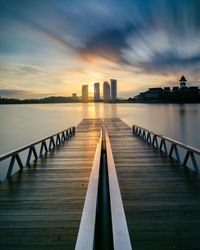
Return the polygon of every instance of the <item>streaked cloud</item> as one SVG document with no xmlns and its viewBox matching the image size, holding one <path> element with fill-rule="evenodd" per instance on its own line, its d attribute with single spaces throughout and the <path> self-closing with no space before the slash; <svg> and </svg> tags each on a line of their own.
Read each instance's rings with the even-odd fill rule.
<svg viewBox="0 0 200 250">
<path fill-rule="evenodd" d="M 200 0 L 137 0 L 133 1 L 127 0 L 93 0 L 75 1 L 53 0 L 34 1 L 24 0 L 1 0 L 0 5 L 0 88 L 5 89 L 4 94 L 6 94 L 6 86 L 16 89 L 28 91 L 35 94 L 37 91 L 69 94 L 73 92 L 80 93 L 80 84 L 89 83 L 115 77 L 119 80 L 119 88 L 122 96 L 129 96 L 147 86 L 155 86 L 159 84 L 172 81 L 178 78 L 180 74 L 186 74 L 191 82 L 199 83 L 200 77 L 199 73 L 200 67 Z"/>
</svg>

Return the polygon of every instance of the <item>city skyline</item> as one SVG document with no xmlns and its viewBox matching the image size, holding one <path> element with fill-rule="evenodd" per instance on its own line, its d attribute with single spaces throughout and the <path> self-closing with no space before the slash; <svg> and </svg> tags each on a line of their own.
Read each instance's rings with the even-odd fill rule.
<svg viewBox="0 0 200 250">
<path fill-rule="evenodd" d="M 117 101 L 118 96 L 117 95 L 117 80 L 115 79 L 110 79 L 110 83 L 109 85 L 108 81 L 105 81 L 101 84 L 100 82 L 93 83 L 93 87 L 87 84 L 83 84 L 82 87 L 82 94 L 81 98 L 83 102 L 87 102 L 93 100 L 94 102 L 98 102 L 102 100 L 105 102 L 113 102 Z M 73 92 L 72 97 L 74 94 Z"/>
<path fill-rule="evenodd" d="M 200 22 L 199 10 L 200 6 L 200 1 L 196 0 L 168 0 L 139 0 L 131 1 L 127 0 L 91 1 L 87 0 L 81 1 L 45 0 L 41 1 L 37 0 L 33 1 L 1 0 L 0 5 L 0 28 L 1 32 L 0 45 L 0 96 L 23 98 L 37 98 L 45 96 L 68 96 L 75 91 L 79 97 L 81 93 L 80 84 L 87 83 L 101 82 L 112 77 L 119 80 L 118 92 L 119 96 L 127 98 L 136 94 L 149 87 L 172 86 L 179 75 L 185 75 L 193 85 L 200 86 L 200 34 L 199 30 Z"/>
</svg>

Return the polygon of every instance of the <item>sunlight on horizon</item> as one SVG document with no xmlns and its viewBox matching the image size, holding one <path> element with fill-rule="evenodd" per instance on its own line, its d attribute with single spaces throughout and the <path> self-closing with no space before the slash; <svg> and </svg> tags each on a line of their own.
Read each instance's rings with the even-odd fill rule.
<svg viewBox="0 0 200 250">
<path fill-rule="evenodd" d="M 185 75 L 191 85 L 200 86 L 200 78 L 199 74 L 200 64 L 199 21 L 200 23 L 199 13 L 200 1 L 194 0 L 182 0 L 180 5 L 179 1 L 172 0 L 173 4 L 169 0 L 161 1 L 116 1 L 112 0 L 100 2 L 85 0 L 78 3 L 71 1 L 55 1 L 51 0 L 45 1 L 2 1 L 2 12 L 0 16 L 1 34 L 0 69 L 0 96 L 11 98 L 38 98 L 48 96 L 70 96 L 74 93 L 81 97 L 81 84 L 89 84 L 89 97 L 94 96 L 93 83 L 108 81 L 112 78 L 118 81 L 118 97 L 123 98 L 133 97 L 151 87 L 176 86 L 181 75 Z"/>
</svg>

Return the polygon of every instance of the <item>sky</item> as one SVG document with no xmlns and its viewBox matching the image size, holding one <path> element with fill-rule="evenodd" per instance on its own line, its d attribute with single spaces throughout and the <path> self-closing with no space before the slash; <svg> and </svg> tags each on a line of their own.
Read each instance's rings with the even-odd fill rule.
<svg viewBox="0 0 200 250">
<path fill-rule="evenodd" d="M 89 84 L 91 90 L 94 82 L 108 81 L 113 78 L 118 80 L 118 96 L 126 98 L 145 90 L 150 87 L 167 86 L 176 86 L 182 74 L 186 76 L 189 85 L 200 86 L 200 0 L 194 0 L 91 0 L 0 0 L 0 96 L 22 98 L 39 98 L 45 96 L 69 96 L 74 92 L 81 96 L 81 84 Z"/>
</svg>

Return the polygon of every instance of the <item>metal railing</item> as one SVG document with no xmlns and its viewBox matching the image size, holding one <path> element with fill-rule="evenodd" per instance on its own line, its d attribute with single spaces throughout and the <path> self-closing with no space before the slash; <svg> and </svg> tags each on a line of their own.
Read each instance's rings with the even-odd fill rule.
<svg viewBox="0 0 200 250">
<path fill-rule="evenodd" d="M 108 134 L 101 130 L 100 136 L 97 145 L 89 181 L 79 229 L 75 250 L 81 250 L 85 249 L 90 250 L 99 249 L 113 249 L 118 250 L 122 249 L 131 250 L 132 248 L 131 244 L 126 220 L 121 195 L 118 180 L 113 157 L 112 151 Z M 111 217 L 104 214 L 104 218 L 98 217 L 100 212 L 105 211 L 106 207 L 101 203 L 110 203 L 110 209 Z M 111 232 L 108 231 L 109 223 L 110 219 Z M 102 221 L 106 216 L 105 224 L 103 226 Z M 104 180 L 108 176 L 107 183 Z M 106 185 L 108 185 L 108 189 L 104 189 Z M 102 237 L 102 234 L 106 234 L 106 237 Z M 112 240 L 111 244 L 107 243 Z M 98 229 L 103 228 L 102 231 Z M 108 234 L 110 238 L 107 238 Z"/>
<path fill-rule="evenodd" d="M 132 249 L 129 233 L 126 219 L 124 209 L 123 203 L 120 190 L 117 174 L 113 156 L 110 140 L 108 134 L 106 134 L 106 151 L 107 157 L 108 171 L 109 183 L 110 197 L 111 209 L 112 221 L 113 241 L 114 249 L 119 250 L 123 249 L 130 250 Z"/>
<path fill-rule="evenodd" d="M 95 153 L 91 172 L 88 185 L 85 201 L 84 205 L 80 224 L 76 243 L 75 250 L 83 250 L 81 249 L 93 250 L 94 248 L 95 234 L 96 212 L 98 196 L 99 171 L 100 167 L 101 152 L 102 144 L 102 131 L 101 129 L 99 140 L 98 140 Z"/>
<path fill-rule="evenodd" d="M 0 155 L 0 162 L 2 161 L 10 158 L 10 162 L 8 168 L 6 176 L 6 178 L 10 178 L 12 175 L 14 164 L 17 162 L 19 169 L 23 169 L 26 165 L 28 165 L 33 161 L 35 161 L 40 157 L 41 157 L 46 154 L 50 151 L 59 146 L 67 140 L 71 138 L 75 133 L 75 127 L 72 127 L 67 129 L 47 137 L 41 139 L 30 144 L 24 146 L 18 149 L 2 155 Z M 28 151 L 27 157 L 25 162 L 24 164 L 19 154 L 27 150 L 29 150 Z M 39 146 L 39 151 L 38 153 L 35 146 Z M 32 161 L 32 156 L 34 158 Z"/>
<path fill-rule="evenodd" d="M 197 157 L 200 157 L 200 150 L 199 150 L 195 148 L 184 144 L 180 142 L 167 137 L 159 134 L 157 134 L 149 130 L 139 126 L 133 124 L 132 129 L 132 133 L 142 139 L 147 143 L 152 146 L 156 149 L 164 153 L 171 158 L 175 159 L 177 162 L 185 167 L 185 169 L 189 168 L 190 169 L 189 161 L 193 168 L 192 170 L 197 174 L 199 175 L 199 169 L 197 161 Z"/>
</svg>

